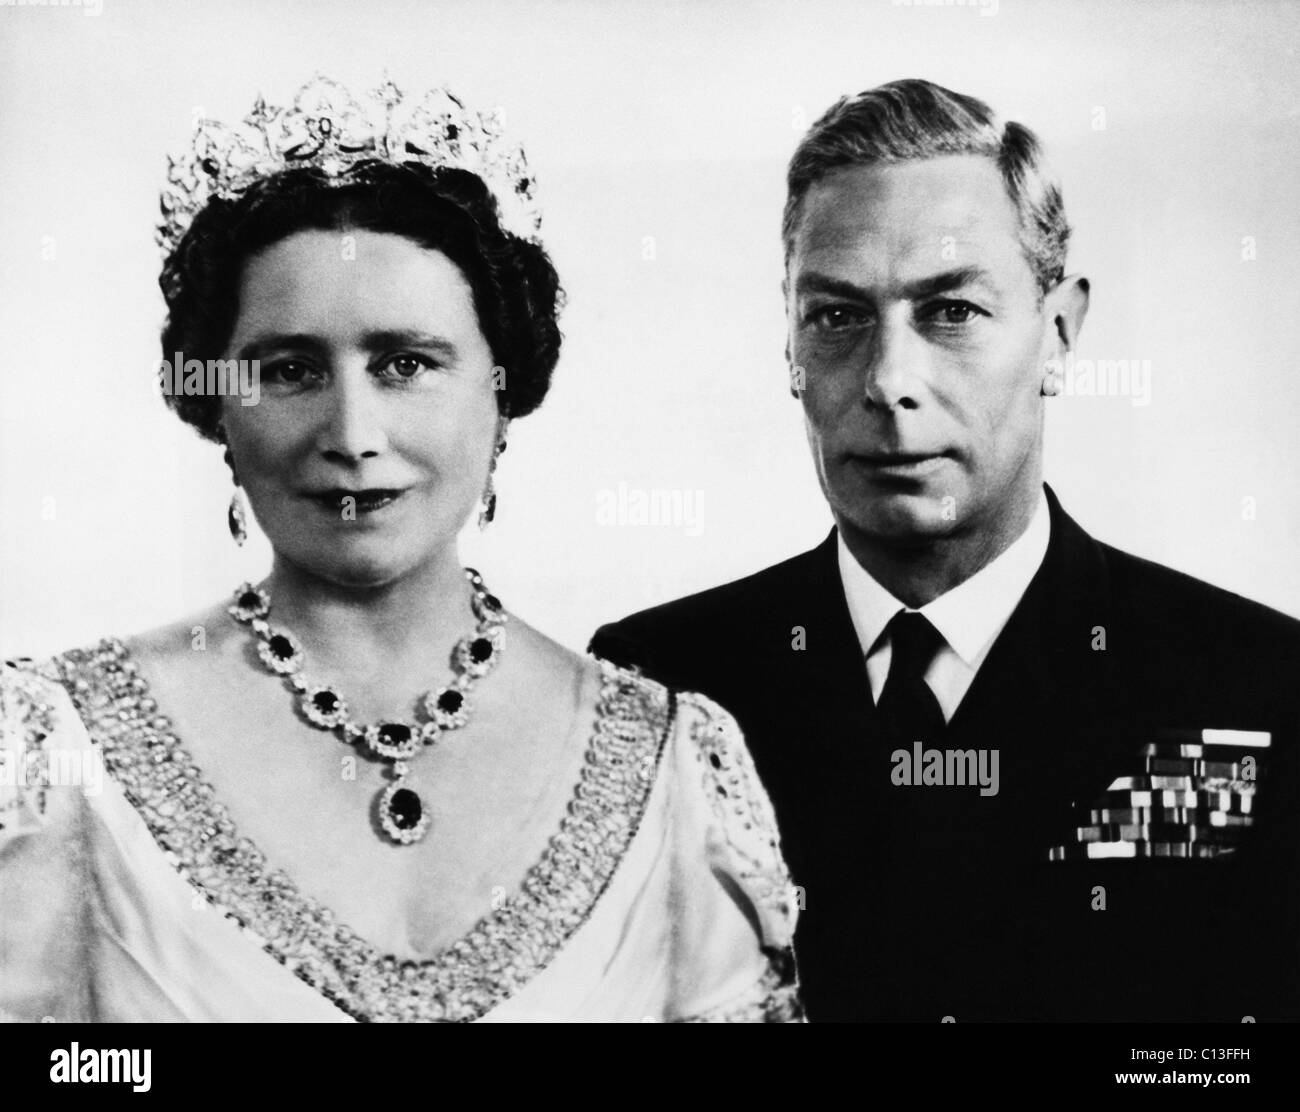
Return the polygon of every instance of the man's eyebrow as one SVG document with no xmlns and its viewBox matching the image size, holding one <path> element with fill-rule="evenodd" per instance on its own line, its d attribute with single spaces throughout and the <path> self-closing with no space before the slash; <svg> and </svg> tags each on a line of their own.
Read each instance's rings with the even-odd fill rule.
<svg viewBox="0 0 1300 1112">
<path fill-rule="evenodd" d="M 977 265 L 956 269 L 914 281 L 904 285 L 904 295 L 911 300 L 917 300 L 969 286 L 981 284 L 994 292 L 995 287 L 990 273 Z"/>
<path fill-rule="evenodd" d="M 870 296 L 867 291 L 850 282 L 816 272 L 802 272 L 795 283 L 796 294 L 820 293 L 860 300 L 869 300 Z"/>
<path fill-rule="evenodd" d="M 996 288 L 989 273 L 978 265 L 956 269 L 927 277 L 905 284 L 902 291 L 904 296 L 910 300 L 916 300 L 981 283 L 992 292 Z M 820 293 L 860 300 L 871 300 L 872 296 L 867 290 L 848 281 L 816 272 L 805 272 L 800 275 L 796 282 L 796 292 L 801 294 Z"/>
</svg>

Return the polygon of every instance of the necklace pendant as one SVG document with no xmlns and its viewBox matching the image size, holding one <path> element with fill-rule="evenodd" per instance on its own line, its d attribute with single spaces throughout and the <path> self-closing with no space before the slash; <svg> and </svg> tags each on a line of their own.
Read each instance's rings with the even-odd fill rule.
<svg viewBox="0 0 1300 1112">
<path fill-rule="evenodd" d="M 389 838 L 397 844 L 408 845 L 420 841 L 426 835 L 431 819 L 422 799 L 413 789 L 406 786 L 404 778 L 400 778 L 382 790 L 377 800 L 380 825 Z"/>
<path fill-rule="evenodd" d="M 367 727 L 365 734 L 366 744 L 373 753 L 383 759 L 397 761 L 410 759 L 419 751 L 423 741 L 421 731 L 409 724 L 398 722 L 384 722 Z"/>
<path fill-rule="evenodd" d="M 268 624 L 272 604 L 267 592 L 246 583 L 237 590 L 228 611 L 236 621 L 249 626 L 259 659 L 268 670 L 282 677 L 296 694 L 299 711 L 307 722 L 321 729 L 333 731 L 343 742 L 366 748 L 372 756 L 393 763 L 393 780 L 374 799 L 377 823 L 390 841 L 404 846 L 423 840 L 432 821 L 421 795 L 405 784 L 410 761 L 426 747 L 436 745 L 443 733 L 466 726 L 471 713 L 470 694 L 476 682 L 496 667 L 505 643 L 504 628 L 508 617 L 499 600 L 488 591 L 479 573 L 469 568 L 464 570 L 472 589 L 471 606 L 478 623 L 474 631 L 460 640 L 453 650 L 454 678 L 440 689 L 426 693 L 421 700 L 425 721 L 382 721 L 366 725 L 353 720 L 344 694 L 335 687 L 314 683 L 304 672 L 305 656 L 302 646 L 291 633 Z"/>
</svg>

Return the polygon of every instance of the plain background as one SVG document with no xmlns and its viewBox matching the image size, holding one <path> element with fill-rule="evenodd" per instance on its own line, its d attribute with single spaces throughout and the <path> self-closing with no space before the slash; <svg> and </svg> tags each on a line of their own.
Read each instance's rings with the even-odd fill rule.
<svg viewBox="0 0 1300 1112">
<path fill-rule="evenodd" d="M 205 605 L 266 570 L 270 553 L 260 535 L 239 551 L 226 534 L 227 475 L 218 451 L 181 425 L 150 390 L 162 310 L 153 233 L 166 152 L 184 150 L 195 116 L 242 117 L 258 90 L 281 102 L 316 70 L 367 89 L 387 70 L 404 89 L 445 82 L 477 108 L 503 108 L 539 179 L 545 238 L 569 293 L 565 348 L 552 393 L 539 414 L 517 423 L 499 474 L 500 518 L 484 536 L 468 531 L 462 553 L 522 617 L 579 650 L 598 622 L 756 570 L 816 544 L 831 523 L 808 457 L 799 408 L 786 394 L 778 230 L 785 164 L 801 132 L 840 94 L 915 75 L 979 96 L 1040 132 L 1060 169 L 1076 235 L 1069 268 L 1091 276 L 1094 296 L 1079 358 L 1152 360 L 1152 399 L 1058 397 L 1049 409 L 1047 477 L 1081 525 L 1114 544 L 1300 615 L 1296 292 L 1300 285 L 1298 6 L 1281 3 L 1000 2 L 993 16 L 974 6 L 846 2 L 265 3 L 104 2 L 103 8 L 0 6 L 0 653 L 37 655 L 158 624 Z M 601 497 L 623 489 L 689 492 L 699 521 L 653 526 L 601 524 Z"/>
</svg>

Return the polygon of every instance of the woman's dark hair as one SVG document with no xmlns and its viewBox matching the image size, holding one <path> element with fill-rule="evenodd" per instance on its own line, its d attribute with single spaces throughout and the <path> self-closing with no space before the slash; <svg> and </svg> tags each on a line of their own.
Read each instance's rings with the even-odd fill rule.
<svg viewBox="0 0 1300 1112">
<path fill-rule="evenodd" d="M 497 365 L 505 369 L 504 388 L 497 396 L 501 413 L 515 419 L 536 410 L 547 392 L 562 340 L 556 319 L 564 300 L 556 272 L 544 248 L 503 230 L 493 194 L 476 174 L 454 168 L 372 161 L 355 166 L 345 185 L 333 184 L 317 169 L 291 169 L 258 182 L 235 200 L 214 198 L 201 210 L 165 264 L 159 280 L 169 312 L 161 337 L 164 360 L 171 360 L 175 352 L 204 361 L 222 358 L 238 315 L 241 272 L 248 259 L 261 250 L 301 230 L 361 230 L 397 234 L 444 254 L 461 270 L 472 291 L 479 324 Z M 220 397 L 164 393 L 180 417 L 208 439 L 219 440 Z"/>
</svg>

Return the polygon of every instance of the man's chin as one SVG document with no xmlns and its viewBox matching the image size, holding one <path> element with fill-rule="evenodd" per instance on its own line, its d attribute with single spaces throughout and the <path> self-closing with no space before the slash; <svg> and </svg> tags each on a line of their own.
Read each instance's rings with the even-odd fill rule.
<svg viewBox="0 0 1300 1112">
<path fill-rule="evenodd" d="M 874 498 L 868 502 L 838 508 L 835 517 L 842 527 L 879 541 L 895 545 L 921 544 L 950 535 L 958 526 L 951 508 L 952 500 L 936 495 L 899 493 Z"/>
</svg>

